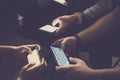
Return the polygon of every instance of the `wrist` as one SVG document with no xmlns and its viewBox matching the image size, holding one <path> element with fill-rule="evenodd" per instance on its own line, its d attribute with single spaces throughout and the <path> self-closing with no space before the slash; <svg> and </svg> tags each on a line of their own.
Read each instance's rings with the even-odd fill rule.
<svg viewBox="0 0 120 80">
<path fill-rule="evenodd" d="M 78 19 L 78 18 L 75 14 L 71 14 L 73 15 L 70 15 L 74 24 L 76 24 L 76 23 Z"/>
</svg>

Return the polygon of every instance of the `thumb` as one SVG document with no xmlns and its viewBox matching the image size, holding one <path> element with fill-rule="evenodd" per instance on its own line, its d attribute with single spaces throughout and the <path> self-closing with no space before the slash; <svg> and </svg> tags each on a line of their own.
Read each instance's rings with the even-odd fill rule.
<svg viewBox="0 0 120 80">
<path fill-rule="evenodd" d="M 57 26 L 55 25 L 59 24 L 59 19 L 54 19 L 56 20 L 53 20 L 52 24 L 51 22 L 52 26 Z"/>
<path fill-rule="evenodd" d="M 62 38 L 58 40 L 51 44 L 55 46 L 59 46 L 60 48 L 61 44 L 61 42 L 65 39 L 63 38 Z"/>
<path fill-rule="evenodd" d="M 76 64 L 79 63 L 80 59 L 71 57 L 70 56 L 69 60 L 74 63 Z"/>
</svg>

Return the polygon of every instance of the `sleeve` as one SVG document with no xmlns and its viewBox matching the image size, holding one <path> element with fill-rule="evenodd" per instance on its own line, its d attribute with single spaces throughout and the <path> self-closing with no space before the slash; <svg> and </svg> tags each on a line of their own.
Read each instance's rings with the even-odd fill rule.
<svg viewBox="0 0 120 80">
<path fill-rule="evenodd" d="M 115 6 L 120 6 L 120 0 L 112 0 L 113 2 L 113 8 L 117 7 Z"/>
<path fill-rule="evenodd" d="M 98 2 L 89 8 L 88 8 L 81 13 L 83 21 L 84 22 L 88 21 L 95 18 L 95 19 L 105 15 L 107 13 L 111 11 L 112 9 L 112 0 L 99 0 Z"/>
</svg>

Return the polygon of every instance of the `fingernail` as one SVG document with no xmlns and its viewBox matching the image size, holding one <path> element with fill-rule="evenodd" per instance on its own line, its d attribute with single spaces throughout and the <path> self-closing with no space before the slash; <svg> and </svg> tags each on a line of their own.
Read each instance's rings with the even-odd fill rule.
<svg viewBox="0 0 120 80">
<path fill-rule="evenodd" d="M 72 59 L 72 57 L 69 57 L 70 62 Z"/>
<path fill-rule="evenodd" d="M 56 66 L 55 69 L 58 70 L 58 66 Z"/>
</svg>

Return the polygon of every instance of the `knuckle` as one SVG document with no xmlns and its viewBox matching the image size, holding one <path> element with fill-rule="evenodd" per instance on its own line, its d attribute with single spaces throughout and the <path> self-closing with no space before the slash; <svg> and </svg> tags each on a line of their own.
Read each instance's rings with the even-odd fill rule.
<svg viewBox="0 0 120 80">
<path fill-rule="evenodd" d="M 26 71 L 27 68 L 24 66 L 22 69 L 22 71 Z"/>
</svg>

